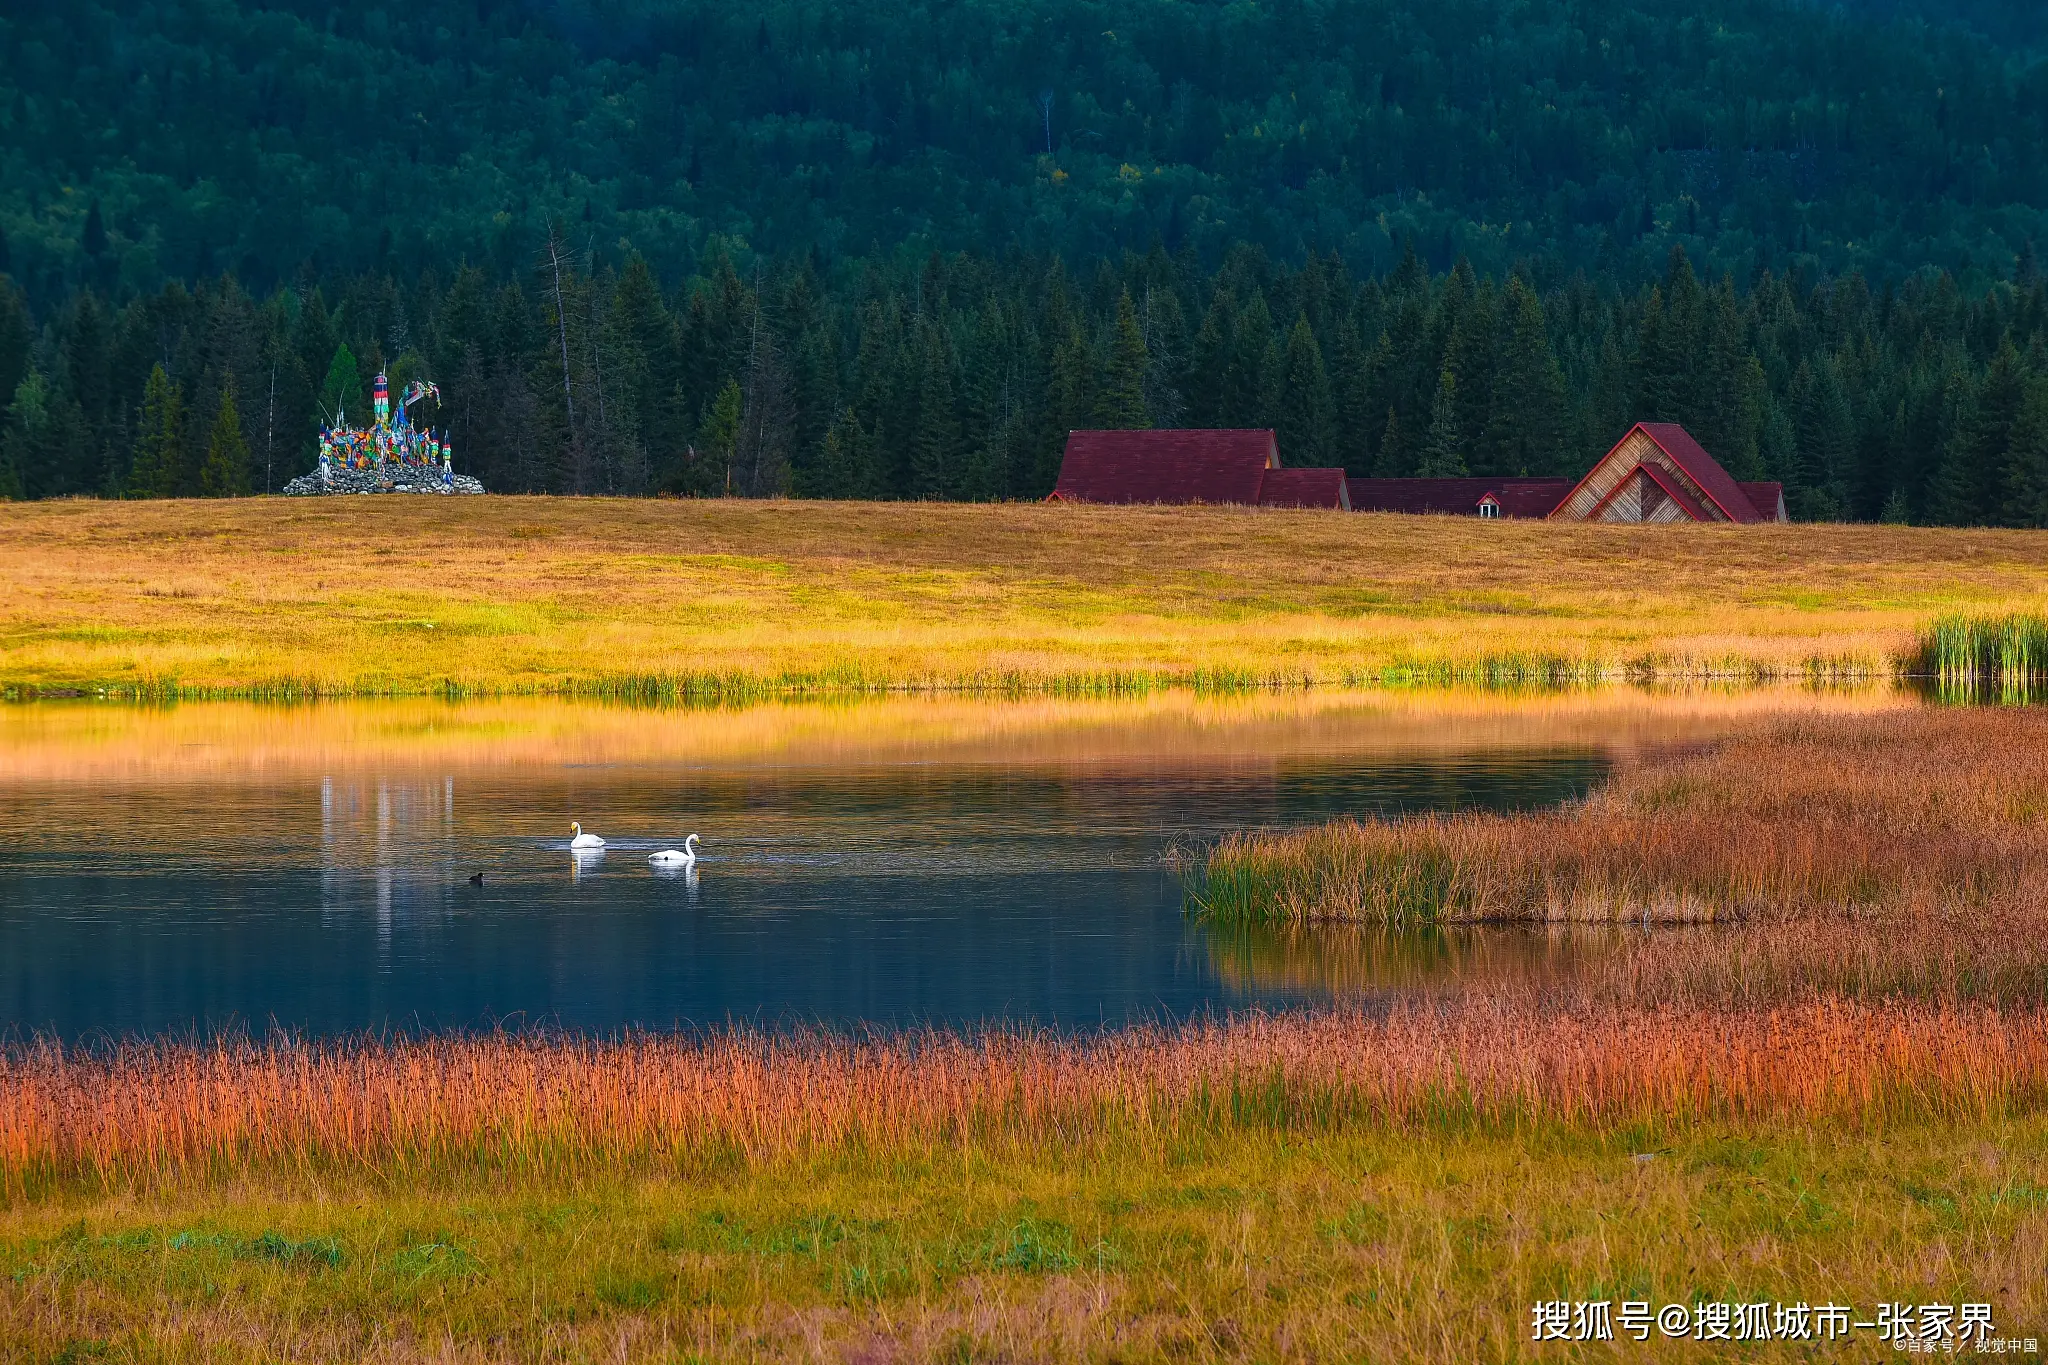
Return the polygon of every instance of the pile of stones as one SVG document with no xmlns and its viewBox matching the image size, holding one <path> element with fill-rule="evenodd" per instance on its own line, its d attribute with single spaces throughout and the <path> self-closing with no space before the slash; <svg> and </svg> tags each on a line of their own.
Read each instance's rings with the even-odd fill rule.
<svg viewBox="0 0 2048 1365">
<path fill-rule="evenodd" d="M 289 481 L 282 491 L 288 496 L 401 493 L 440 495 L 473 495 L 487 492 L 478 480 L 470 476 L 457 474 L 453 477 L 452 486 L 445 485 L 438 471 L 422 469 L 410 470 L 347 469 L 338 467 L 331 470 L 329 481 L 324 484 L 318 471 L 299 476 Z"/>
</svg>

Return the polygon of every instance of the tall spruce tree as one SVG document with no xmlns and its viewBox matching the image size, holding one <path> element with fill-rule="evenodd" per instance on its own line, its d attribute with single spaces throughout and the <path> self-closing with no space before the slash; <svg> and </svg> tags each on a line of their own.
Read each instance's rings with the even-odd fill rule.
<svg viewBox="0 0 2048 1365">
<path fill-rule="evenodd" d="M 1455 372 L 1447 367 L 1441 371 L 1432 405 L 1430 426 L 1421 459 L 1415 471 L 1417 477 L 1436 478 L 1465 476 L 1468 472 L 1462 448 L 1463 435 L 1457 399 L 1457 378 Z"/>
<path fill-rule="evenodd" d="M 1284 465 L 1322 467 L 1329 463 L 1329 423 L 1331 403 L 1328 377 L 1320 347 L 1304 309 L 1289 332 L 1283 363 L 1282 395 L 1276 410 L 1276 430 Z"/>
<path fill-rule="evenodd" d="M 1102 429 L 1139 430 L 1150 427 L 1144 393 L 1148 356 L 1131 294 L 1126 290 L 1120 294 L 1109 338 L 1102 382 L 1096 401 L 1096 422 Z"/>
<path fill-rule="evenodd" d="M 917 394 L 917 422 L 911 437 L 909 494 L 914 498 L 936 499 L 957 495 L 962 443 L 950 347 L 943 332 L 934 324 L 925 325 L 922 362 Z"/>
<path fill-rule="evenodd" d="M 1484 442 L 1492 453 L 1494 472 L 1512 476 L 1544 476 L 1565 474 L 1565 435 L 1568 407 L 1564 378 L 1551 344 L 1540 298 L 1518 277 L 1510 280 L 1503 302 L 1502 352 Z"/>
<path fill-rule="evenodd" d="M 160 363 L 152 367 L 145 387 L 138 422 L 127 490 L 131 498 L 164 498 L 177 496 L 184 463 L 184 423 L 181 396 Z"/>
<path fill-rule="evenodd" d="M 222 391 L 199 474 L 199 492 L 206 497 L 233 497 L 247 495 L 250 490 L 250 451 L 241 427 L 232 385 L 227 385 Z"/>
</svg>

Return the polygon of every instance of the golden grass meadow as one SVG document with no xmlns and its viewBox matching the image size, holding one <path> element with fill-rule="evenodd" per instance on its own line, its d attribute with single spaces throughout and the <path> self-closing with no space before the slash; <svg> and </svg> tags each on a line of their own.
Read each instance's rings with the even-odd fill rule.
<svg viewBox="0 0 2048 1365">
<path fill-rule="evenodd" d="M 1114 689 L 1155 685 L 1618 677 L 1885 676 L 1932 617 L 1955 611 L 1995 614 L 2040 607 L 2048 541 L 2027 533 L 1862 526 L 1614 527 L 1247 509 L 621 500 L 366 498 L 0 505 L 0 688 L 155 695 L 566 692 L 710 696 L 791 689 L 913 687 Z"/>
<path fill-rule="evenodd" d="M 0 781 L 205 783 L 367 769 L 684 760 L 771 764 L 797 753 L 906 764 L 1020 754 L 1053 765 L 1276 760 L 1371 742 L 1419 755 L 1465 741 L 1602 751 L 1609 780 L 1569 807 L 1245 831 L 1184 861 L 1193 936 L 1224 978 L 1335 994 L 1329 1004 L 1084 1034 L 937 1030 L 106 1039 L 13 1038 L 0 1052 L 0 1361 L 1178 1362 L 1875 1359 L 1899 1354 L 1869 1329 L 1842 1340 L 1532 1341 L 1532 1305 L 1547 1300 L 1714 1304 L 1992 1304 L 2000 1339 L 2048 1334 L 2048 715 L 2023 707 L 1932 708 L 1893 683 L 1942 615 L 2038 613 L 2048 537 L 1867 527 L 1603 528 L 1232 510 L 365 499 L 359 502 L 0 506 L 0 679 L 16 696 L 68 691 L 149 697 L 418 695 L 405 702 L 34 703 L 0 708 Z M 543 694 L 746 701 L 722 708 L 564 704 Z M 1471 684 L 1605 679 L 1651 684 L 1505 693 Z M 889 692 L 835 706 L 780 695 Z"/>
</svg>

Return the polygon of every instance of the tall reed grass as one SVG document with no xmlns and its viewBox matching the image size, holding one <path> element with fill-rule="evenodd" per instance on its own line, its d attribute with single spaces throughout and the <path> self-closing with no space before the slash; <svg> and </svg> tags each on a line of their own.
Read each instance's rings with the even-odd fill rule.
<svg viewBox="0 0 2048 1365">
<path fill-rule="evenodd" d="M 605 1042 L 525 1035 L 316 1043 L 144 1043 L 81 1053 L 43 1042 L 13 1049 L 0 1062 L 0 1172 L 16 1194 L 69 1182 L 116 1186 L 271 1169 L 350 1168 L 415 1179 L 477 1166 L 533 1175 L 636 1162 L 686 1166 L 851 1150 L 915 1153 L 942 1147 L 1120 1138 L 1149 1142 L 1241 1126 L 1312 1129 L 1360 1122 L 1613 1123 L 1780 1116 L 1873 1120 L 1912 1114 L 1980 1118 L 2048 1100 L 2048 1014 L 1824 1000 L 1769 1010 L 1550 1008 L 1529 997 L 1473 998 L 1376 1014 L 1256 1015 L 1079 1038 L 1012 1032 L 971 1036 L 933 1031 L 864 1039 L 731 1032 L 709 1037 L 645 1036 Z"/>
<path fill-rule="evenodd" d="M 1937 618 L 1923 634 L 1909 664 L 1909 671 L 1934 682 L 1942 697 L 1964 701 L 1996 699 L 2008 703 L 2027 703 L 2048 693 L 2048 619 L 2030 612 L 1991 616 L 1947 615 Z"/>
<path fill-rule="evenodd" d="M 1900 710 L 1872 716 L 1806 716 L 1749 727 L 1704 750 L 1625 757 L 1606 786 L 1565 809 L 1516 815 L 1475 812 L 1337 823 L 1299 831 L 1232 836 L 1213 849 L 1189 891 L 1196 912 L 1226 922 L 1664 922 L 1888 916 L 1909 919 L 1962 915 L 1984 921 L 2039 916 L 2040 889 L 2048 885 L 2048 718 L 2025 710 Z"/>
</svg>

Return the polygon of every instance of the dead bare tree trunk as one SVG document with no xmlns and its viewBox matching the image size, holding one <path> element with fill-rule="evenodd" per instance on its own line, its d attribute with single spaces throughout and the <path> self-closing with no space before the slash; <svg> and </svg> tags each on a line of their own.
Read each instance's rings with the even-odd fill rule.
<svg viewBox="0 0 2048 1365">
<path fill-rule="evenodd" d="M 554 222 L 549 223 L 547 248 L 553 273 L 553 282 L 557 311 L 564 394 L 571 467 L 580 480 L 581 465 L 579 440 L 574 410 L 570 361 L 566 330 L 566 310 L 563 293 L 560 263 L 561 255 L 561 241 Z M 581 492 L 580 487 L 573 491 Z"/>
</svg>

